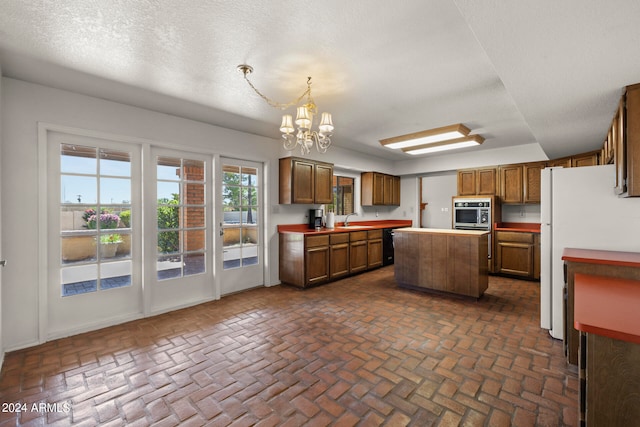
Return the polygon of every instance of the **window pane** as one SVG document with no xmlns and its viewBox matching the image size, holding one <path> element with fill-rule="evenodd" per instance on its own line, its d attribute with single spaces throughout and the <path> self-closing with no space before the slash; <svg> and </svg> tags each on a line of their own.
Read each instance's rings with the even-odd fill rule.
<svg viewBox="0 0 640 427">
<path fill-rule="evenodd" d="M 205 188 L 203 184 L 186 183 L 185 185 L 184 204 L 195 205 L 204 205 L 205 201 Z"/>
<path fill-rule="evenodd" d="M 257 214 L 257 210 L 253 208 L 242 208 L 242 220 L 243 224 L 257 224 L 257 219 L 258 221 Z"/>
<path fill-rule="evenodd" d="M 77 235 L 65 236 L 61 238 L 61 260 L 63 264 L 67 264 L 92 261 L 96 259 L 96 234 L 88 234 L 86 235 Z"/>
<path fill-rule="evenodd" d="M 205 169 L 205 162 L 197 160 L 192 160 L 184 159 L 184 179 L 188 181 L 199 181 L 203 182 L 205 179 L 204 173 Z"/>
<path fill-rule="evenodd" d="M 62 268 L 60 271 L 62 288 L 62 296 L 69 296 L 91 292 L 97 291 L 98 264 L 89 264 L 86 265 Z"/>
<path fill-rule="evenodd" d="M 157 182 L 157 196 L 159 203 L 164 204 L 168 203 L 171 201 L 179 202 L 180 184 L 177 182 Z"/>
<path fill-rule="evenodd" d="M 189 254 L 184 256 L 184 276 L 191 275 L 200 274 L 205 272 L 205 257 L 204 253 L 198 253 L 194 254 Z"/>
<path fill-rule="evenodd" d="M 180 235 L 178 231 L 170 231 L 166 232 L 158 232 L 158 252 L 162 254 L 171 254 L 179 252 L 180 244 Z"/>
<path fill-rule="evenodd" d="M 258 250 L 257 246 L 250 246 L 244 245 L 242 252 L 242 265 L 245 266 L 250 265 L 254 265 L 258 263 Z"/>
<path fill-rule="evenodd" d="M 240 187 L 236 186 L 223 186 L 222 192 L 223 198 L 223 206 L 240 206 Z"/>
<path fill-rule="evenodd" d="M 182 259 L 179 255 L 177 256 L 167 256 L 159 257 L 157 263 L 157 272 L 159 280 L 164 280 L 168 279 L 181 277 L 182 273 Z"/>
<path fill-rule="evenodd" d="M 225 165 L 224 168 L 225 168 L 225 172 L 223 174 L 223 184 L 233 184 L 237 185 L 240 184 L 240 179 L 239 168 L 229 168 L 229 167 Z"/>
<path fill-rule="evenodd" d="M 61 175 L 61 203 L 84 203 L 95 204 L 97 201 L 97 179 L 93 177 Z"/>
<path fill-rule="evenodd" d="M 131 174 L 130 153 L 112 150 L 100 149 L 100 174 L 105 175 L 129 177 Z"/>
<path fill-rule="evenodd" d="M 205 248 L 205 230 L 188 230 L 184 232 L 185 240 L 185 251 L 203 251 Z"/>
<path fill-rule="evenodd" d="M 157 179 L 162 180 L 179 180 L 181 176 L 180 171 L 181 163 L 180 159 L 173 158 L 167 157 L 159 157 L 157 163 Z"/>
<path fill-rule="evenodd" d="M 184 207 L 184 228 L 201 227 L 205 227 L 205 209 L 202 207 Z"/>
<path fill-rule="evenodd" d="M 223 214 L 223 220 L 224 224 L 240 224 L 240 216 L 241 212 L 239 207 L 225 207 Z"/>
<path fill-rule="evenodd" d="M 132 265 L 131 261 L 119 261 L 121 262 L 106 263 L 101 266 L 100 289 L 111 289 L 123 287 L 132 285 L 131 284 Z"/>
<path fill-rule="evenodd" d="M 226 247 L 232 246 L 239 245 L 241 240 L 241 231 L 240 227 L 234 227 L 230 228 L 225 228 L 223 238 L 223 246 Z"/>
<path fill-rule="evenodd" d="M 257 244 L 258 242 L 258 232 L 257 227 L 243 227 L 242 230 L 242 239 L 244 244 Z"/>
<path fill-rule="evenodd" d="M 242 170 L 242 185 L 247 186 L 251 186 L 256 187 L 258 186 L 258 182 L 257 171 L 255 168 L 249 168 L 243 167 Z"/>
<path fill-rule="evenodd" d="M 175 229 L 179 228 L 179 216 L 180 208 L 177 206 L 169 205 L 167 206 L 159 206 L 157 209 L 157 221 L 158 229 L 160 230 Z"/>
<path fill-rule="evenodd" d="M 97 174 L 96 148 L 87 147 L 65 144 L 61 144 L 61 162 L 60 164 L 62 173 L 89 174 Z"/>
<path fill-rule="evenodd" d="M 249 188 L 242 188 L 242 199 L 241 201 L 243 206 L 254 206 L 259 205 L 258 200 L 258 192 L 256 188 L 251 187 Z"/>
<path fill-rule="evenodd" d="M 131 201 L 131 181 L 127 178 L 100 178 L 100 203 L 104 205 L 109 204 L 129 204 Z"/>
</svg>

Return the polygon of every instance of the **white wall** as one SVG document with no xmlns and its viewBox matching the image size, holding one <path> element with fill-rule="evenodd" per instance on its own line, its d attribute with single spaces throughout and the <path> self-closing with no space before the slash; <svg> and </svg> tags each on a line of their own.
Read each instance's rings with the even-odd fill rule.
<svg viewBox="0 0 640 427">
<path fill-rule="evenodd" d="M 2 324 L 4 348 L 11 350 L 39 343 L 39 280 L 37 252 L 38 230 L 38 122 L 148 140 L 160 146 L 176 147 L 197 152 L 217 154 L 265 163 L 267 191 L 265 197 L 269 272 L 265 280 L 267 285 L 278 284 L 278 224 L 303 223 L 309 205 L 278 205 L 278 158 L 294 154 L 283 150 L 279 141 L 227 129 L 196 121 L 8 78 L 2 78 L 2 113 L 0 122 L 4 141 L 0 168 L 2 203 L 1 218 L 4 231 L 2 245 L 5 254 L 12 253 L 9 267 L 4 269 L 2 296 Z M 355 187 L 359 188 L 359 171 L 371 170 L 391 173 L 393 164 L 382 159 L 333 146 L 325 156 L 315 153 L 308 157 L 334 163 L 338 169 L 342 166 L 356 169 L 351 171 L 358 180 Z M 417 197 L 415 178 L 402 179 L 402 207 L 378 209 L 378 218 L 370 208 L 362 211 L 364 219 L 401 219 L 405 214 L 408 219 L 413 219 Z"/>
<path fill-rule="evenodd" d="M 3 328 L 2 303 L 3 299 L 2 298 L 3 288 L 2 284 L 3 272 L 3 267 L 0 267 L 0 371 L 3 365 L 4 355 Z M 0 84 L 0 178 L 2 175 L 2 163 L 3 141 L 2 111 L 3 98 L 2 95 L 2 84 Z M 3 254 L 4 252 L 2 246 L 3 239 L 2 238 L 2 188 L 0 185 L 0 259 L 3 259 Z M 0 66 L 0 80 L 2 77 L 2 70 Z"/>
<path fill-rule="evenodd" d="M 449 171 L 438 174 L 433 174 L 422 177 L 422 200 L 428 204 L 423 214 L 423 227 L 432 228 L 448 229 L 452 228 L 452 197 L 457 194 L 457 171 Z"/>
</svg>

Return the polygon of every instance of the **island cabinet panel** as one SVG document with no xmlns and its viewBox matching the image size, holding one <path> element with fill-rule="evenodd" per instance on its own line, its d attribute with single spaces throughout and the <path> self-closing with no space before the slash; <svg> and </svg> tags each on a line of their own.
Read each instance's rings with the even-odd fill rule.
<svg viewBox="0 0 640 427">
<path fill-rule="evenodd" d="M 395 278 L 401 286 L 451 293 L 478 298 L 484 293 L 488 286 L 488 233 L 475 231 L 423 229 L 407 228 L 400 230 L 396 230 L 394 237 L 395 255 Z"/>
</svg>

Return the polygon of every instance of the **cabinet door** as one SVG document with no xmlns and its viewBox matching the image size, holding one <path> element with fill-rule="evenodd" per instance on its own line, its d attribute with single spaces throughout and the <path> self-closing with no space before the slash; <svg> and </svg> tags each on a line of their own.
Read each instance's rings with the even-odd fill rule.
<svg viewBox="0 0 640 427">
<path fill-rule="evenodd" d="M 625 132 L 623 144 L 625 145 L 626 165 L 626 186 L 628 197 L 640 196 L 640 85 L 636 84 L 627 88 L 625 99 Z"/>
<path fill-rule="evenodd" d="M 499 272 L 505 274 L 527 277 L 533 277 L 534 273 L 533 268 L 533 260 L 534 256 L 533 245 L 524 243 L 508 242 L 499 241 L 497 251 L 498 251 L 497 258 Z"/>
<path fill-rule="evenodd" d="M 588 153 L 584 155 L 573 156 L 571 160 L 571 166 L 573 167 L 594 166 L 598 165 L 598 155 L 595 153 Z"/>
<path fill-rule="evenodd" d="M 350 272 L 353 273 L 361 271 L 366 270 L 368 265 L 367 261 L 368 255 L 368 249 L 367 240 L 361 240 L 361 241 L 350 242 Z"/>
<path fill-rule="evenodd" d="M 500 194 L 503 203 L 523 203 L 523 172 L 522 165 L 518 165 L 512 165 L 500 166 L 500 185 L 501 189 Z"/>
<path fill-rule="evenodd" d="M 335 279 L 349 274 L 349 265 L 350 261 L 349 256 L 349 243 L 343 243 L 339 244 L 331 245 L 330 250 L 330 278 Z"/>
<path fill-rule="evenodd" d="M 319 247 L 308 248 L 306 251 L 306 263 L 305 267 L 306 273 L 306 285 L 309 286 L 327 281 L 329 277 L 329 246 L 321 246 Z"/>
<path fill-rule="evenodd" d="M 625 111 L 624 96 L 619 105 L 616 118 L 614 122 L 615 128 L 612 132 L 612 139 L 611 143 L 613 151 L 614 161 L 616 173 L 614 193 L 619 195 L 626 191 L 626 180 L 627 176 L 626 161 L 626 157 L 624 148 L 625 122 Z"/>
<path fill-rule="evenodd" d="M 393 191 L 392 202 L 391 204 L 395 206 L 400 206 L 401 200 L 401 178 L 398 176 L 393 176 Z"/>
<path fill-rule="evenodd" d="M 566 157 L 566 158 L 557 159 L 549 161 L 548 164 L 549 167 L 561 167 L 570 168 L 572 163 L 570 157 Z"/>
<path fill-rule="evenodd" d="M 382 239 L 374 239 L 366 241 L 368 247 L 367 251 L 368 255 L 368 265 L 367 263 L 369 269 L 378 267 L 382 266 L 383 262 L 383 246 Z"/>
<path fill-rule="evenodd" d="M 540 203 L 541 193 L 541 170 L 547 165 L 543 162 L 538 163 L 529 163 L 523 165 L 524 183 L 524 193 L 523 195 L 525 203 Z"/>
<path fill-rule="evenodd" d="M 481 168 L 476 171 L 476 195 L 496 195 L 498 188 L 497 181 L 498 183 L 498 173 L 497 168 L 494 167 L 490 168 Z"/>
<path fill-rule="evenodd" d="M 389 175 L 383 175 L 383 205 L 391 205 L 393 200 L 393 176 Z"/>
<path fill-rule="evenodd" d="M 373 173 L 373 193 L 372 195 L 373 205 L 384 205 L 384 175 L 379 173 Z"/>
<path fill-rule="evenodd" d="M 314 189 L 315 185 L 314 174 L 315 163 L 297 159 L 292 161 L 292 203 L 313 204 L 314 202 Z"/>
<path fill-rule="evenodd" d="M 471 170 L 459 170 L 457 173 L 457 187 L 458 196 L 469 196 L 476 195 L 476 170 L 475 169 Z"/>
<path fill-rule="evenodd" d="M 315 165 L 314 184 L 314 203 L 319 204 L 328 204 L 333 203 L 333 192 L 332 188 L 333 180 L 333 166 L 330 164 L 318 163 Z"/>
</svg>

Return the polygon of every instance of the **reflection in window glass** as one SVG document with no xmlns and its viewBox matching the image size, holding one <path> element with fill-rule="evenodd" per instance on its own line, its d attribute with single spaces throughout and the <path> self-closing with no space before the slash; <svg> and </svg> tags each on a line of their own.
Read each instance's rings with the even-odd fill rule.
<svg viewBox="0 0 640 427">
<path fill-rule="evenodd" d="M 333 204 L 328 206 L 328 210 L 333 212 L 337 215 L 346 215 L 354 212 L 354 178 L 333 175 Z"/>
</svg>

